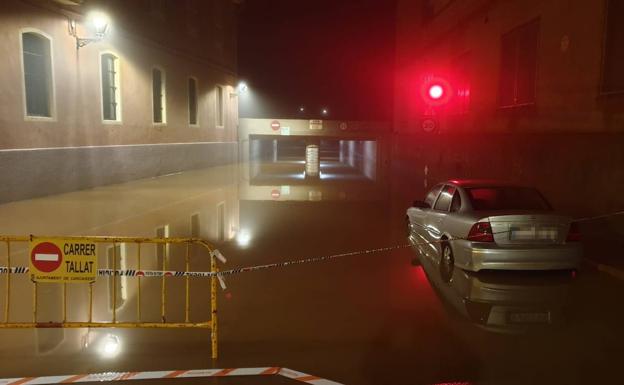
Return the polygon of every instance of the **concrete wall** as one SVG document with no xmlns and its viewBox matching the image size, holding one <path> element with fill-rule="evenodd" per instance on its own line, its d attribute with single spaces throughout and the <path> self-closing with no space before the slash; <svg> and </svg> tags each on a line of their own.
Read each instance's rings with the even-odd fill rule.
<svg viewBox="0 0 624 385">
<path fill-rule="evenodd" d="M 15 150 L 0 150 L 0 203 L 31 198 L 89 188 L 97 186 L 124 182 L 136 179 L 151 177 L 236 162 L 238 142 L 207 142 L 203 143 L 85 147 Z"/>
<path fill-rule="evenodd" d="M 377 142 L 373 141 L 364 141 L 363 146 L 362 154 L 363 160 L 362 171 L 370 180 L 375 180 L 377 175 Z"/>
<path fill-rule="evenodd" d="M 377 121 L 356 121 L 324 120 L 290 119 L 262 119 L 240 118 L 239 136 L 242 141 L 251 135 L 292 136 L 311 136 L 341 138 L 374 138 L 385 135 L 391 131 L 391 125 L 389 122 Z M 274 121 L 280 125 L 278 129 L 271 128 Z"/>
<path fill-rule="evenodd" d="M 498 134 L 456 134 L 435 136 L 399 135 L 395 137 L 391 152 L 394 190 L 410 192 L 411 196 L 404 196 L 406 205 L 415 199 L 423 199 L 426 191 L 436 183 L 455 178 L 491 178 L 514 181 L 537 187 L 541 190 L 555 208 L 575 216 L 595 215 L 624 210 L 624 195 L 621 188 L 624 184 L 624 135 L 604 134 L 569 134 L 564 136 L 556 134 L 530 134 L 520 135 Z"/>
</svg>

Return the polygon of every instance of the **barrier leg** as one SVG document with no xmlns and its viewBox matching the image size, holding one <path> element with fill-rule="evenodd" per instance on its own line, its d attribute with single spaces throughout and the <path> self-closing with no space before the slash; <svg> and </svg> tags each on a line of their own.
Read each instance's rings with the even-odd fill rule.
<svg viewBox="0 0 624 385">
<path fill-rule="evenodd" d="M 210 279 L 211 279 L 211 341 L 212 359 L 218 359 L 218 343 L 217 334 L 218 330 L 217 311 L 217 277 L 213 275 Z M 216 273 L 217 271 L 217 266 L 216 259 L 211 253 L 211 272 Z"/>
</svg>

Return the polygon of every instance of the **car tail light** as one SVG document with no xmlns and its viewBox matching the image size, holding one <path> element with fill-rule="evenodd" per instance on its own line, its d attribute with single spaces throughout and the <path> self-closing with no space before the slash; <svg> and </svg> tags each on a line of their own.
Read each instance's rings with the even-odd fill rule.
<svg viewBox="0 0 624 385">
<path fill-rule="evenodd" d="M 468 240 L 472 241 L 481 242 L 494 242 L 494 238 L 491 226 L 489 222 L 476 222 L 472 227 L 468 235 Z"/>
<path fill-rule="evenodd" d="M 580 229 L 577 222 L 572 222 L 570 225 L 568 233 L 566 240 L 566 242 L 577 242 L 581 241 L 581 234 Z"/>
</svg>

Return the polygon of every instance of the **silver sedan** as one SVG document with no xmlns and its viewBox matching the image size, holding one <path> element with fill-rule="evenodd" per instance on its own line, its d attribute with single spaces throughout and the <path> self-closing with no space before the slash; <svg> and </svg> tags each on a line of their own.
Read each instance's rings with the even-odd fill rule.
<svg viewBox="0 0 624 385">
<path fill-rule="evenodd" d="M 536 189 L 502 182 L 477 180 L 452 180 L 438 185 L 429 191 L 424 201 L 416 201 L 407 211 L 409 237 L 421 252 L 440 261 L 442 267 L 450 268 L 454 266 L 471 271 L 490 270 L 544 270 L 577 269 L 582 255 L 579 229 L 571 218 L 554 213 L 550 205 Z"/>
</svg>

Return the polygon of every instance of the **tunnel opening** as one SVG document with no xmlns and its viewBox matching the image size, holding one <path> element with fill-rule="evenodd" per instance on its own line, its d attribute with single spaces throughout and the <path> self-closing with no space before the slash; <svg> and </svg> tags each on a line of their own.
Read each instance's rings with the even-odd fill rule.
<svg viewBox="0 0 624 385">
<path fill-rule="evenodd" d="M 250 137 L 249 156 L 250 178 L 252 184 L 260 185 L 275 184 L 282 181 L 306 183 L 304 181 L 376 181 L 378 176 L 378 145 L 377 140 L 367 139 L 349 139 L 290 136 L 286 138 L 256 136 Z"/>
</svg>

